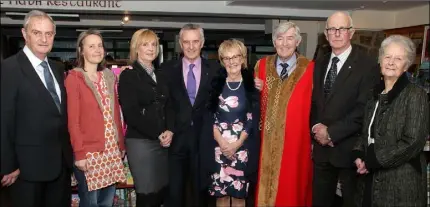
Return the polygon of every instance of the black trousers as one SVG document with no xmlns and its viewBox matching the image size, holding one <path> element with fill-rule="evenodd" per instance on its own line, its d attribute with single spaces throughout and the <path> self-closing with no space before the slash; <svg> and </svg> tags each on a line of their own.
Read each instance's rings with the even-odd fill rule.
<svg viewBox="0 0 430 207">
<path fill-rule="evenodd" d="M 59 176 L 55 180 L 46 182 L 36 182 L 28 181 L 18 178 L 15 183 L 11 186 L 10 191 L 12 202 L 12 207 L 71 207 L 71 196 L 72 192 L 71 181 L 71 171 L 64 166 Z"/>
<path fill-rule="evenodd" d="M 313 183 L 313 196 L 312 200 L 313 206 L 322 207 L 329 207 L 333 206 L 334 201 L 336 193 L 337 185 L 338 181 L 340 181 L 342 188 L 342 198 L 344 207 L 350 207 L 354 206 L 354 198 L 356 190 L 357 176 L 356 170 L 353 168 L 340 168 L 334 166 L 328 162 L 314 162 Z"/>
</svg>

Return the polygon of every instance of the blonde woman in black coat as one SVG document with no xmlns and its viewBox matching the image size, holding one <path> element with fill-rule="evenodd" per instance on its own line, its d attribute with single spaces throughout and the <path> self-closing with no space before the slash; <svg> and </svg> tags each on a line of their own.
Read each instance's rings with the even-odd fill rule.
<svg viewBox="0 0 430 207">
<path fill-rule="evenodd" d="M 387 38 L 383 41 L 379 52 L 379 61 L 383 78 L 380 85 L 375 87 L 368 101 L 364 118 L 362 135 L 355 147 L 355 162 L 359 176 L 356 206 L 370 207 L 379 206 L 426 206 L 426 160 L 423 150 L 429 131 L 429 106 L 427 94 L 424 90 L 409 82 L 405 73 L 415 59 L 416 50 L 414 44 L 409 38 L 398 35 L 394 35 Z"/>
</svg>

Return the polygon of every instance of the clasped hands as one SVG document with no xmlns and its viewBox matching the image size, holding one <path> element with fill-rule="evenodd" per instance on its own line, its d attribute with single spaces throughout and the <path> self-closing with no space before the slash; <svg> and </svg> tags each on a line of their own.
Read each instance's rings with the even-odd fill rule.
<svg viewBox="0 0 430 207">
<path fill-rule="evenodd" d="M 174 133 L 168 130 L 164 131 L 163 133 L 159 135 L 160 145 L 167 148 L 168 147 L 170 146 L 172 140 L 173 134 Z"/>
<path fill-rule="evenodd" d="M 331 147 L 335 147 L 334 146 L 333 142 L 329 139 L 328 128 L 326 125 L 319 123 L 312 128 L 312 133 L 314 133 L 314 138 L 317 142 L 323 146 L 325 146 L 327 145 Z"/>
<path fill-rule="evenodd" d="M 360 174 L 365 174 L 369 173 L 369 172 L 366 167 L 365 163 L 362 159 L 358 158 L 355 161 L 355 162 L 357 169 L 357 173 Z"/>
<path fill-rule="evenodd" d="M 242 141 L 240 140 L 238 140 L 234 142 L 230 143 L 225 140 L 222 139 L 219 144 L 222 154 L 226 157 L 231 160 L 234 160 L 235 158 L 235 154 L 242 144 Z"/>
</svg>

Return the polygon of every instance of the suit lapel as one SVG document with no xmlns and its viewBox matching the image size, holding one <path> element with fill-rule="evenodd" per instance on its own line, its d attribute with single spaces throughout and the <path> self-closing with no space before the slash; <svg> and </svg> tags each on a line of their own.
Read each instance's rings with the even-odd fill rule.
<svg viewBox="0 0 430 207">
<path fill-rule="evenodd" d="M 323 95 L 324 93 L 324 87 L 325 75 L 327 72 L 329 66 L 328 65 L 330 61 L 330 55 L 332 53 L 327 54 L 329 55 L 326 55 L 322 61 L 321 65 L 324 67 L 320 69 L 321 73 L 319 79 L 319 85 L 322 90 L 321 91 Z"/>
<path fill-rule="evenodd" d="M 34 86 L 34 88 L 39 94 L 42 98 L 44 100 L 49 104 L 50 104 L 52 109 L 53 109 L 58 113 L 59 113 L 58 109 L 52 97 L 40 78 L 33 67 L 30 61 L 23 51 L 21 50 L 18 55 L 18 61 L 21 65 L 21 69 L 23 73 L 32 84 L 30 85 Z"/>
<path fill-rule="evenodd" d="M 182 59 L 181 59 L 177 61 L 177 65 L 176 63 L 173 68 L 174 68 L 176 73 L 176 77 L 181 77 L 177 80 L 179 80 L 179 86 L 180 86 L 179 90 L 183 95 L 184 96 L 189 100 L 188 96 L 187 90 L 186 87 L 184 80 L 183 70 L 182 63 Z M 191 105 L 191 102 L 189 101 L 190 105 Z"/>
<path fill-rule="evenodd" d="M 334 94 L 344 85 L 344 83 L 348 78 L 354 68 L 352 67 L 356 64 L 353 63 L 356 61 L 356 56 L 357 52 L 354 46 L 353 48 L 345 63 L 343 65 L 336 79 L 331 92 L 327 98 L 326 101 L 327 103 L 333 95 Z"/>
<path fill-rule="evenodd" d="M 137 61 L 135 62 L 133 67 L 137 69 L 138 70 L 139 70 L 140 74 L 143 74 L 139 76 L 143 76 L 146 80 L 148 82 L 152 85 L 156 86 L 157 84 L 141 65 Z"/>
<path fill-rule="evenodd" d="M 60 105 L 61 107 L 61 113 L 62 113 L 66 110 L 65 105 L 66 101 L 67 103 L 66 97 L 66 93 L 64 85 L 64 79 L 63 77 L 64 75 L 60 73 L 60 72 L 56 66 L 57 66 L 56 63 L 51 60 L 48 59 L 48 62 L 51 69 L 58 84 L 60 89 L 61 95 Z"/>
<path fill-rule="evenodd" d="M 206 61 L 202 58 L 201 63 L 201 76 L 199 86 L 199 88 L 197 92 L 195 101 L 194 106 L 198 105 L 202 100 L 202 96 L 204 96 L 203 92 L 204 93 L 206 93 L 205 88 L 206 83 L 208 80 L 209 72 L 208 74 L 209 69 Z"/>
</svg>

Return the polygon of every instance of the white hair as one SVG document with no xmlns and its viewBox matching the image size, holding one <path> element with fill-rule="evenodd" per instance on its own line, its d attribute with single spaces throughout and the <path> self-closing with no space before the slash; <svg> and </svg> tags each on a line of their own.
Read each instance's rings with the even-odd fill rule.
<svg viewBox="0 0 430 207">
<path fill-rule="evenodd" d="M 189 30 L 199 30 L 201 41 L 204 42 L 205 40 L 204 35 L 204 31 L 202 27 L 200 25 L 196 24 L 188 23 L 189 24 L 185 24 L 181 29 L 179 33 L 179 36 L 182 40 L 182 35 L 184 31 Z"/>
<path fill-rule="evenodd" d="M 281 22 L 275 29 L 275 30 L 272 35 L 272 41 L 274 45 L 275 43 L 275 41 L 280 34 L 287 32 L 290 28 L 294 28 L 295 30 L 295 39 L 299 42 L 300 42 L 302 38 L 300 34 L 300 28 L 294 23 L 289 21 L 287 22 Z"/>
<path fill-rule="evenodd" d="M 380 63 L 382 60 L 383 56 L 385 56 L 385 51 L 386 47 L 393 43 L 399 45 L 405 50 L 406 54 L 407 61 L 407 65 L 406 69 L 407 69 L 414 63 L 416 55 L 416 46 L 412 40 L 408 37 L 400 35 L 391 35 L 383 40 L 379 49 L 379 53 L 378 62 Z"/>
<path fill-rule="evenodd" d="M 38 10 L 33 10 L 29 12 L 25 15 L 23 27 L 26 31 L 28 26 L 28 25 L 31 19 L 31 18 L 35 17 L 39 17 L 46 18 L 50 20 L 54 27 L 54 32 L 56 31 L 56 27 L 55 23 L 51 17 L 46 13 L 42 11 Z"/>
<path fill-rule="evenodd" d="M 328 22 L 331 17 L 335 14 L 339 14 L 340 13 L 348 17 L 349 23 L 349 27 L 354 28 L 353 22 L 352 18 L 348 12 L 342 11 L 338 11 L 334 13 L 327 18 L 326 25 L 326 30 L 328 27 Z"/>
</svg>

